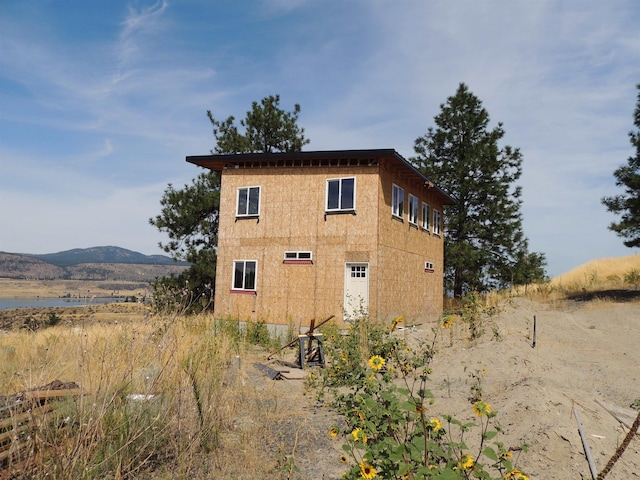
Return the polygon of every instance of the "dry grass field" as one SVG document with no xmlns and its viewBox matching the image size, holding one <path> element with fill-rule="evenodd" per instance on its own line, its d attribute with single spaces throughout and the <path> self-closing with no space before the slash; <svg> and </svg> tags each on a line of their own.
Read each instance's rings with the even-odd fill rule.
<svg viewBox="0 0 640 480">
<path fill-rule="evenodd" d="M 149 291 L 146 283 L 125 281 L 95 281 L 73 280 L 21 280 L 0 278 L 0 298 L 30 297 L 51 298 L 57 298 L 69 295 L 73 297 L 84 297 L 88 295 L 111 296 L 116 292 L 120 295 L 143 295 Z"/>
<path fill-rule="evenodd" d="M 340 461 L 343 439 L 330 437 L 327 432 L 341 420 L 316 402 L 302 380 L 271 380 L 252 365 L 256 362 L 264 363 L 271 348 L 252 345 L 235 320 L 208 317 L 158 316 L 139 304 L 118 304 L 57 311 L 62 320 L 54 326 L 32 330 L 20 328 L 21 320 L 0 327 L 0 398 L 58 380 L 78 383 L 83 391 L 79 398 L 63 402 L 35 437 L 38 447 L 7 471 L 11 478 L 110 478 L 329 479 L 340 479 L 345 467 Z M 470 388 L 480 381 L 484 398 L 496 410 L 505 445 L 530 444 L 529 452 L 520 455 L 519 464 L 532 479 L 591 478 L 572 409 L 578 407 L 595 462 L 601 470 L 629 430 L 598 404 L 598 400 L 626 408 L 640 397 L 640 298 L 603 295 L 609 289 L 634 291 L 634 287 L 614 280 L 639 267 L 637 255 L 621 259 L 594 261 L 549 283 L 525 292 L 487 296 L 486 301 L 498 307 L 496 314 L 485 320 L 482 337 L 470 340 L 464 324 L 456 323 L 446 331 L 435 324 L 399 331 L 411 345 L 427 342 L 437 331 L 437 350 L 430 387 L 435 397 L 429 415 L 450 414 L 462 420 L 474 420 L 468 400 Z M 607 476 L 611 480 L 640 479 L 640 435 L 635 438 Z M 33 292 L 58 292 L 53 287 L 32 284 Z M 600 291 L 599 297 L 571 297 L 575 292 Z M 537 321 L 536 347 L 532 347 L 533 318 Z M 30 313 L 46 320 L 48 311 Z"/>
<path fill-rule="evenodd" d="M 624 280 L 626 275 L 635 270 L 640 274 L 640 254 L 627 256 L 594 260 L 552 279 L 551 284 L 558 287 L 581 289 L 583 288 L 592 289 L 595 287 L 602 287 L 619 288 L 625 284 Z M 626 285 L 627 287 L 634 288 L 634 285 Z"/>
</svg>

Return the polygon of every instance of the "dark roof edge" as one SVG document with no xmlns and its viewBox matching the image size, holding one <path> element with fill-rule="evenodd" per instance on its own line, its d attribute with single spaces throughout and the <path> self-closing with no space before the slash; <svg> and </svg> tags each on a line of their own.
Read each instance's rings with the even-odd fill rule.
<svg viewBox="0 0 640 480">
<path fill-rule="evenodd" d="M 415 173 L 427 183 L 432 185 L 438 192 L 450 201 L 444 204 L 453 204 L 457 203 L 457 199 L 439 187 L 402 156 L 394 149 L 361 149 L 359 150 L 335 150 L 313 151 L 281 152 L 270 152 L 227 154 L 216 154 L 189 156 L 186 157 L 186 161 L 195 165 L 202 166 L 204 162 L 227 161 L 253 161 L 258 159 L 267 160 L 286 159 L 341 158 L 391 157 L 393 158 Z"/>
<path fill-rule="evenodd" d="M 361 149 L 359 150 L 333 150 L 311 151 L 279 152 L 238 153 L 234 154 L 215 154 L 192 156 L 185 157 L 187 162 L 196 164 L 196 161 L 203 160 L 235 160 L 237 161 L 261 159 L 278 159 L 301 158 L 305 159 L 312 158 L 320 158 L 369 157 L 373 156 L 378 157 L 395 155 L 400 156 L 394 149 Z"/>
</svg>

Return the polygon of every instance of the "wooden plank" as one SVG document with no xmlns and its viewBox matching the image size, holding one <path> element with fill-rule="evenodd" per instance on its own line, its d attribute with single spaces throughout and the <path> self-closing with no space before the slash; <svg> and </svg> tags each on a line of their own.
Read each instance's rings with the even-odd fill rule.
<svg viewBox="0 0 640 480">
<path fill-rule="evenodd" d="M 13 415 L 7 418 L 0 421 L 0 429 L 6 428 L 15 424 L 21 423 L 30 418 L 34 415 L 43 414 L 50 411 L 55 407 L 51 404 L 46 404 L 41 406 L 33 408 L 25 412 Z"/>
<path fill-rule="evenodd" d="M 63 397 L 70 396 L 75 396 L 80 395 L 81 391 L 80 389 L 59 389 L 55 390 L 40 390 L 30 391 L 24 392 L 24 396 L 25 400 L 40 400 L 40 401 Z"/>
<path fill-rule="evenodd" d="M 638 412 L 630 408 L 619 407 L 619 406 L 598 399 L 594 400 L 617 420 L 628 428 L 632 428 L 631 427 L 634 421 L 638 414 Z"/>
<path fill-rule="evenodd" d="M 304 370 L 300 369 L 291 369 L 293 370 L 281 371 L 281 375 L 284 379 L 291 380 L 303 380 L 305 377 L 306 373 Z"/>
<path fill-rule="evenodd" d="M 271 379 L 274 380 L 278 380 L 282 379 L 282 376 L 280 372 L 266 365 L 257 362 L 253 364 L 253 366 L 261 371 Z"/>
<path fill-rule="evenodd" d="M 1 444 L 7 440 L 12 438 L 23 433 L 29 429 L 30 425 L 28 424 L 23 424 L 16 429 L 12 429 L 0 434 L 0 444 Z M 4 449 L 4 447 L 0 445 L 0 450 Z"/>
</svg>

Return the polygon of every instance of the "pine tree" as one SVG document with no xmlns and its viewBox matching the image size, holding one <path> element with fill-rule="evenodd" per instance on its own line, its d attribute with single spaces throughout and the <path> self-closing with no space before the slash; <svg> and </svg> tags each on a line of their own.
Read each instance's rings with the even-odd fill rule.
<svg viewBox="0 0 640 480">
<path fill-rule="evenodd" d="M 508 146 L 500 148 L 498 143 L 505 134 L 501 124 L 489 131 L 489 115 L 478 98 L 470 92 L 466 84 L 460 84 L 456 94 L 448 99 L 435 119 L 435 128 L 430 127 L 425 135 L 415 141 L 415 150 L 418 156 L 412 160 L 424 174 L 457 198 L 458 203 L 447 208 L 445 215 L 445 278 L 447 287 L 458 297 L 471 290 L 483 291 L 516 283 L 530 277 L 544 277 L 544 254 L 531 255 L 528 251 L 528 243 L 522 232 L 521 201 L 521 187 L 513 185 L 521 175 L 522 157 L 519 150 Z"/>
<path fill-rule="evenodd" d="M 218 173 L 210 171 L 201 174 L 193 180 L 192 185 L 186 185 L 179 191 L 169 184 L 161 200 L 162 211 L 159 215 L 149 220 L 150 224 L 169 235 L 169 242 L 160 244 L 161 248 L 175 259 L 190 262 L 192 266 L 180 275 L 161 279 L 153 283 L 154 299 L 159 306 L 170 308 L 179 307 L 191 311 L 212 306 L 215 281 L 216 253 L 218 233 L 220 178 Z M 206 114 L 212 124 L 216 145 L 210 153 L 221 154 L 300 151 L 310 141 L 304 138 L 304 130 L 297 125 L 300 107 L 297 103 L 291 113 L 283 110 L 279 107 L 280 95 L 273 95 L 264 98 L 260 103 L 253 101 L 251 109 L 240 123 L 240 129 L 235 124 L 235 118 L 231 116 L 221 122 L 214 118 L 210 110 Z"/>
<path fill-rule="evenodd" d="M 638 91 L 637 101 L 634 113 L 634 125 L 638 130 L 629 132 L 630 143 L 635 149 L 635 155 L 628 158 L 628 163 L 616 169 L 613 174 L 616 179 L 616 186 L 625 188 L 624 194 L 602 198 L 602 202 L 610 212 L 621 215 L 620 221 L 611 223 L 608 228 L 624 239 L 624 245 L 628 247 L 640 247 L 640 84 L 637 84 Z"/>
</svg>

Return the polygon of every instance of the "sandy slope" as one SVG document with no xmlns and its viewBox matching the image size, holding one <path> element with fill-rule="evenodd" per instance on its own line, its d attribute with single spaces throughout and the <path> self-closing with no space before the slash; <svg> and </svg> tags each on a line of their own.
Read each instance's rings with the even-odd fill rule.
<svg viewBox="0 0 640 480">
<path fill-rule="evenodd" d="M 452 400 L 446 388 L 433 388 L 438 397 L 435 408 L 462 416 L 470 409 L 463 396 L 470 388 L 469 371 L 487 369 L 482 380 L 484 398 L 500 413 L 496 419 L 505 429 L 505 444 L 516 445 L 521 440 L 531 445 L 529 452 L 521 457 L 521 465 L 534 479 L 591 478 L 572 408 L 577 406 L 598 471 L 604 467 L 626 433 L 617 420 L 595 402 L 597 398 L 627 408 L 634 399 L 640 398 L 640 305 L 600 303 L 569 306 L 559 309 L 517 298 L 495 321 L 503 340 L 495 341 L 490 329 L 473 347 L 454 342 L 453 348 L 442 345 L 434 366 L 434 386 L 444 386 L 447 372 L 451 382 Z M 636 437 L 607 478 L 614 479 L 640 478 L 640 437 Z M 537 318 L 537 340 L 535 349 L 532 345 L 533 316 Z"/>
<path fill-rule="evenodd" d="M 452 346 L 448 330 L 438 330 L 438 353 L 434 362 L 431 388 L 436 398 L 429 415 L 449 413 L 461 420 L 474 420 L 469 398 L 471 382 L 470 373 L 478 371 L 482 376 L 483 397 L 499 415 L 495 419 L 505 429 L 500 438 L 506 446 L 517 446 L 524 441 L 530 445 L 529 452 L 521 455 L 518 465 L 534 479 L 562 479 L 591 478 L 573 411 L 577 406 L 598 471 L 603 468 L 626 434 L 626 429 L 610 414 L 595 402 L 597 398 L 624 408 L 640 396 L 640 304 L 572 303 L 559 308 L 516 298 L 494 319 L 495 325 L 486 324 L 486 333 L 472 344 L 467 341 L 463 326 L 454 327 Z M 336 419 L 313 408 L 311 400 L 303 395 L 301 382 L 274 382 L 253 373 L 251 377 L 281 400 L 282 409 L 297 404 L 297 421 L 308 434 L 297 439 L 296 461 L 300 468 L 300 478 L 339 478 L 344 468 L 337 462 L 342 441 L 328 439 L 326 433 Z M 634 440 L 606 479 L 640 479 L 640 434 Z M 431 339 L 433 325 L 423 325 L 417 330 L 400 332 L 412 343 Z M 533 316 L 537 318 L 537 346 L 532 349 Z M 500 334 L 501 340 L 494 339 L 493 326 Z"/>
</svg>

